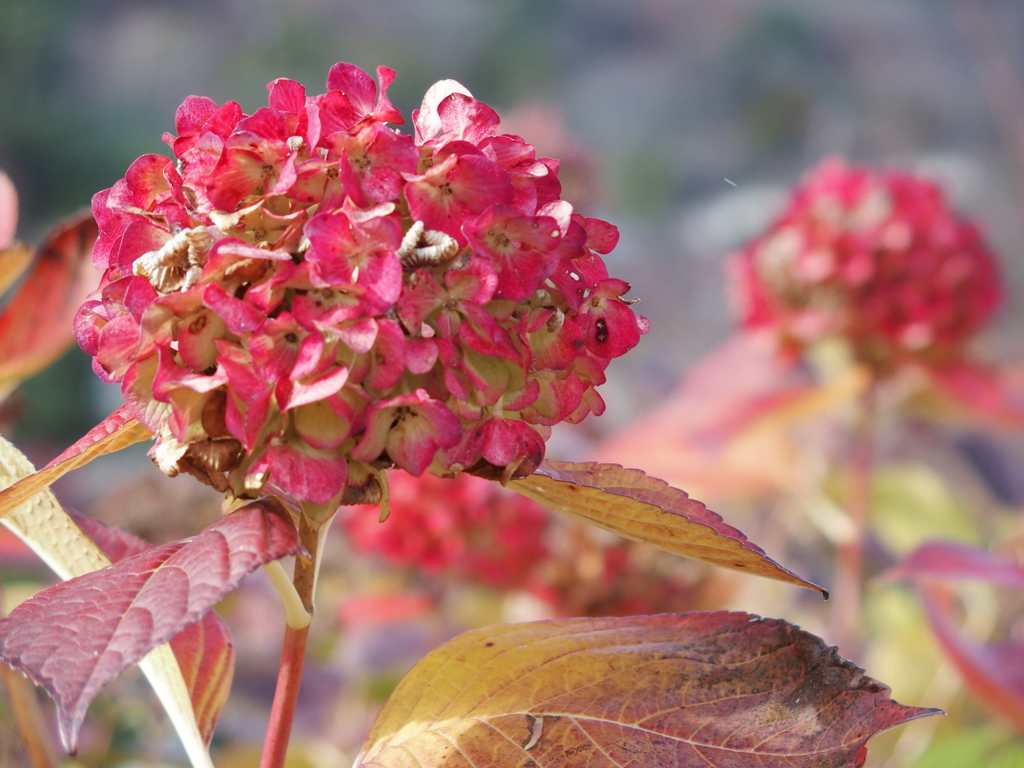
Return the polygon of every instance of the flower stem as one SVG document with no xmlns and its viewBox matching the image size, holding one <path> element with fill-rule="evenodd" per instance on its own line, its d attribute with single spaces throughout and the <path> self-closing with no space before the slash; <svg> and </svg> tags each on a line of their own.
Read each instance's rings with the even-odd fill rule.
<svg viewBox="0 0 1024 768">
<path fill-rule="evenodd" d="M 864 555 L 869 520 L 872 470 L 874 457 L 877 410 L 877 382 L 872 382 L 862 395 L 857 421 L 854 426 L 847 462 L 845 508 L 853 530 L 848 539 L 840 543 L 837 547 L 834 580 L 835 610 L 833 615 L 832 638 L 844 655 L 856 658 L 859 654 L 862 634 L 860 625 L 862 611 L 864 572 Z"/>
<path fill-rule="evenodd" d="M 308 625 L 300 630 L 286 625 L 284 642 L 276 689 L 261 760 L 260 768 L 283 768 L 297 702 L 309 629 Z"/>
<path fill-rule="evenodd" d="M 259 768 L 283 768 L 297 703 L 309 630 L 309 621 L 295 621 L 294 610 L 288 612 L 278 679 Z M 333 515 L 324 520 L 315 520 L 303 513 L 298 520 L 299 536 L 309 555 L 297 556 L 292 584 L 294 593 L 310 619 L 314 611 L 314 595 L 317 573 L 321 561 L 322 541 Z M 271 571 L 271 577 L 287 605 L 294 601 Z"/>
<path fill-rule="evenodd" d="M 307 611 L 306 607 L 296 588 L 294 583 L 286 574 L 279 561 L 275 561 L 265 564 L 263 568 L 270 578 L 273 585 L 278 592 L 284 606 L 286 625 L 297 630 L 307 627 L 311 622 L 311 613 Z"/>
</svg>

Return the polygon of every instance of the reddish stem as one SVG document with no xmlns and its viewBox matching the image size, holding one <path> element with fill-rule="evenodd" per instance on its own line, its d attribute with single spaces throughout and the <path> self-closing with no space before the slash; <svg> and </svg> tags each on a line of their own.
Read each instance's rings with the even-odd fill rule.
<svg viewBox="0 0 1024 768">
<path fill-rule="evenodd" d="M 297 630 L 286 626 L 283 650 L 275 694 L 261 760 L 260 768 L 281 768 L 284 763 L 293 722 L 301 679 L 309 627 Z"/>
<path fill-rule="evenodd" d="M 834 585 L 835 606 L 832 635 L 841 652 L 848 657 L 856 658 L 860 651 L 864 572 L 864 555 L 869 521 L 872 467 L 874 456 L 877 386 L 873 382 L 863 394 L 858 422 L 855 426 L 848 456 L 846 483 L 846 512 L 853 529 L 850 538 L 839 545 L 836 554 Z"/>
<path fill-rule="evenodd" d="M 275 694 L 261 758 L 260 768 L 283 768 L 295 713 L 302 673 L 309 628 L 308 624 L 299 630 L 286 625 L 281 661 Z M 312 617 L 313 611 L 313 596 L 319 559 L 320 529 L 331 522 L 329 517 L 325 522 L 312 520 L 303 513 L 298 521 L 299 536 L 309 555 L 296 557 L 293 582 L 303 605 Z"/>
</svg>

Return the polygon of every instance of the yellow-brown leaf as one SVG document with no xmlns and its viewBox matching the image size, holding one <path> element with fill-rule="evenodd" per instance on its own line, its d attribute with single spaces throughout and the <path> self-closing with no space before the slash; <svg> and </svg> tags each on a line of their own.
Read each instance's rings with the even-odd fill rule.
<svg viewBox="0 0 1024 768">
<path fill-rule="evenodd" d="M 51 485 L 64 474 L 85 464 L 100 456 L 117 451 L 150 438 L 152 434 L 147 428 L 131 416 L 126 407 L 122 407 L 41 470 L 10 477 L 21 480 L 10 480 L 0 492 L 0 519 L 25 502 Z"/>
<path fill-rule="evenodd" d="M 749 541 L 742 532 L 724 523 L 721 517 L 681 491 L 636 469 L 629 469 L 613 464 L 554 462 L 546 460 L 534 474 L 508 483 L 510 488 L 559 512 L 571 515 L 603 529 L 634 540 L 650 544 L 672 553 L 689 557 L 723 567 L 778 580 L 826 593 L 824 589 L 798 576 L 768 557 L 762 549 Z"/>
<path fill-rule="evenodd" d="M 400 683 L 375 723 L 353 768 L 622 768 L 708 768 L 712 766 L 735 768 L 846 768 L 862 764 L 866 740 L 879 731 L 937 711 L 903 706 L 891 700 L 888 689 L 815 637 L 781 620 L 767 620 L 741 613 L 718 612 L 618 618 L 571 619 L 491 627 L 466 633 L 425 657 Z"/>
</svg>

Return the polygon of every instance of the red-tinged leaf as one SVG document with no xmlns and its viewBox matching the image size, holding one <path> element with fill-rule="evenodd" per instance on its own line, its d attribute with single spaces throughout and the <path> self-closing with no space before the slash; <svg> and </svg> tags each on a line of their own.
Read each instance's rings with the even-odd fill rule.
<svg viewBox="0 0 1024 768">
<path fill-rule="evenodd" d="M 96 285 L 97 275 L 91 261 L 91 251 L 98 232 L 95 221 L 86 213 L 64 221 L 50 232 L 42 247 L 37 261 L 16 293 L 0 313 L 0 385 L 6 386 L 24 379 L 51 363 L 71 346 L 73 339 L 71 331 L 76 311 Z"/>
<path fill-rule="evenodd" d="M 221 712 L 229 696 L 234 672 L 234 649 L 232 637 L 228 626 L 214 611 L 210 611 L 200 620 L 190 625 L 176 635 L 169 643 L 181 669 L 191 696 L 196 719 L 205 742 L 209 744 Z"/>
<path fill-rule="evenodd" d="M 939 643 L 961 673 L 967 686 L 990 711 L 1007 718 L 1019 732 L 1024 733 L 1024 644 L 1019 638 L 986 643 L 968 637 L 957 620 L 958 602 L 952 582 L 964 580 L 982 580 L 997 585 L 1019 590 L 1024 589 L 1024 568 L 997 558 L 987 552 L 951 542 L 930 542 L 923 545 L 887 575 L 893 578 L 911 579 L 914 583 L 931 627 Z"/>
<path fill-rule="evenodd" d="M 746 428 L 775 409 L 807 395 L 814 390 L 814 380 L 800 367 L 778 356 L 774 343 L 764 335 L 745 332 L 734 335 L 688 371 L 677 390 L 647 414 L 601 443 L 595 456 L 596 460 L 619 463 L 625 461 L 673 484 L 718 497 L 766 493 L 792 487 L 797 469 L 792 447 L 781 430 L 761 430 L 755 435 L 745 435 Z"/>
<path fill-rule="evenodd" d="M 188 626 L 170 640 L 170 645 L 182 673 L 189 694 L 200 733 L 205 743 L 209 744 L 218 719 L 230 691 L 234 668 L 234 649 L 232 637 L 228 626 L 214 611 L 210 611 L 199 621 Z M 153 548 L 147 541 L 119 527 L 107 525 L 97 520 L 72 513 L 72 517 L 114 563 Z"/>
<path fill-rule="evenodd" d="M 202 617 L 246 575 L 267 562 L 302 551 L 296 531 L 279 506 L 267 499 L 249 504 L 190 539 L 170 543 L 132 556 L 108 567 L 50 587 L 17 607 L 0 625 L 0 658 L 18 669 L 47 690 L 57 703 L 61 733 L 65 748 L 73 752 L 86 707 L 104 685 L 156 647 Z"/>
<path fill-rule="evenodd" d="M 954 406 L 954 412 L 974 420 L 979 420 L 993 427 L 1017 429 L 1024 428 L 1024 366 L 1006 366 L 999 368 L 990 368 L 968 362 L 932 370 L 928 372 L 939 394 L 947 400 L 946 405 Z"/>
<path fill-rule="evenodd" d="M 72 468 L 76 468 L 100 455 L 113 452 L 149 438 L 153 435 L 149 429 L 137 421 L 127 406 L 122 406 L 46 465 L 46 469 L 72 461 L 76 461 Z"/>
<path fill-rule="evenodd" d="M 990 711 L 1007 719 L 1019 732 L 1024 733 L 1024 665 L 1020 662 L 1024 655 L 1024 641 L 1012 640 L 984 644 L 966 637 L 953 616 L 957 609 L 957 600 L 952 590 L 946 585 L 938 583 L 924 583 L 917 585 L 920 599 L 937 640 L 961 673 L 967 686 Z"/>
<path fill-rule="evenodd" d="M 685 493 L 637 469 L 625 469 L 618 465 L 544 461 L 532 475 L 510 481 L 508 487 L 561 513 L 568 514 L 621 536 L 653 545 L 672 553 L 689 557 L 727 568 L 782 581 L 822 592 L 827 597 L 827 591 L 782 567 L 738 530 L 724 523 L 721 517 Z"/>
<path fill-rule="evenodd" d="M 27 476 L 0 492 L 0 518 L 42 490 L 48 487 L 66 473 L 83 465 L 102 455 L 114 452 L 150 438 L 152 433 L 131 415 L 127 407 L 122 406 L 41 470 Z"/>
<path fill-rule="evenodd" d="M 110 565 L 110 560 L 62 507 L 49 488 L 44 488 L 1 518 L 0 523 L 15 533 L 63 580 L 90 573 Z M 191 697 L 172 649 L 169 645 L 163 645 L 150 652 L 139 665 L 151 684 L 175 729 L 194 768 L 212 768 L 212 764 L 195 716 Z M 35 469 L 23 454 L 0 436 L 0 487 L 6 487 L 34 473 Z"/>
<path fill-rule="evenodd" d="M 886 574 L 889 579 L 911 579 L 915 581 L 943 581 L 980 580 L 1010 588 L 1024 590 L 1024 567 L 995 557 L 989 552 L 952 541 L 932 541 L 922 545 L 903 561 Z"/>
<path fill-rule="evenodd" d="M 110 526 L 98 520 L 70 511 L 69 514 L 74 521 L 96 544 L 113 564 L 124 559 L 141 553 L 153 549 L 153 545 L 147 541 L 117 526 Z"/>
<path fill-rule="evenodd" d="M 889 697 L 890 690 L 812 635 L 780 620 L 767 620 L 742 613 L 717 612 L 619 618 L 570 619 L 490 627 L 466 633 L 427 656 L 399 683 L 374 725 L 353 768 L 483 768 L 491 766 L 697 768 L 856 768 L 864 764 L 867 740 L 878 732 L 938 711 L 899 705 Z"/>
</svg>

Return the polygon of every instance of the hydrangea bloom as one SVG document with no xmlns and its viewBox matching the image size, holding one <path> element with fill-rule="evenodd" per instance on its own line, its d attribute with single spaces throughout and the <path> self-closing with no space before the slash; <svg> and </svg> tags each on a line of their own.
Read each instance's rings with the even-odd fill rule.
<svg viewBox="0 0 1024 768">
<path fill-rule="evenodd" d="M 380 90 L 364 71 L 348 63 L 331 68 L 325 94 L 308 97 L 300 84 L 283 78 L 270 83 L 268 106 L 246 116 L 238 105 L 190 96 L 176 112 L 177 135 L 165 134 L 175 159 L 149 154 L 138 159 L 112 188 L 96 195 L 92 207 L 101 232 L 93 257 L 104 278 L 96 294 L 79 312 L 75 334 L 103 380 L 120 383 L 130 410 L 157 436 L 152 456 L 167 475 L 185 471 L 241 498 L 272 490 L 302 501 L 360 500 L 384 466 L 448 476 L 468 471 L 498 479 L 529 474 L 541 460 L 550 426 L 604 410 L 597 391 L 608 362 L 637 344 L 648 325 L 623 298 L 629 285 L 609 276 L 601 256 L 616 246 L 617 230 L 607 222 L 585 218 L 560 198 L 557 161 L 538 157 L 523 138 L 500 133 L 498 115 L 453 80 L 434 84 L 413 116 L 414 136 L 389 127 L 404 121 L 385 93 L 395 72 L 379 67 Z"/>
<path fill-rule="evenodd" d="M 964 344 L 984 326 L 1001 298 L 997 264 L 974 226 L 951 213 L 938 186 L 929 181 L 898 172 L 878 172 L 829 158 L 809 174 L 797 188 L 786 211 L 766 233 L 749 244 L 732 262 L 733 290 L 745 326 L 771 328 L 789 350 L 796 351 L 828 335 L 847 339 L 856 357 L 883 373 L 906 361 L 935 364 L 951 361 L 963 352 Z"/>
<path fill-rule="evenodd" d="M 495 588 L 517 588 L 528 583 L 532 569 L 550 556 L 545 541 L 551 513 L 537 503 L 485 480 L 465 475 L 447 481 L 427 475 L 417 479 L 398 472 L 390 481 L 390 516 L 383 523 L 379 522 L 377 506 L 351 506 L 342 521 L 356 551 L 377 554 L 397 565 L 412 566 L 427 572 L 476 579 Z"/>
<path fill-rule="evenodd" d="M 496 589 L 526 591 L 549 607 L 552 615 L 562 616 L 644 614 L 687 611 L 698 607 L 700 581 L 705 575 L 677 558 L 574 521 L 563 520 L 535 502 L 488 481 L 463 474 L 449 481 L 427 475 L 417 478 L 398 472 L 390 479 L 390 516 L 381 524 L 377 506 L 351 506 L 340 518 L 356 553 L 378 555 L 390 563 L 414 571 L 475 581 Z"/>
</svg>

